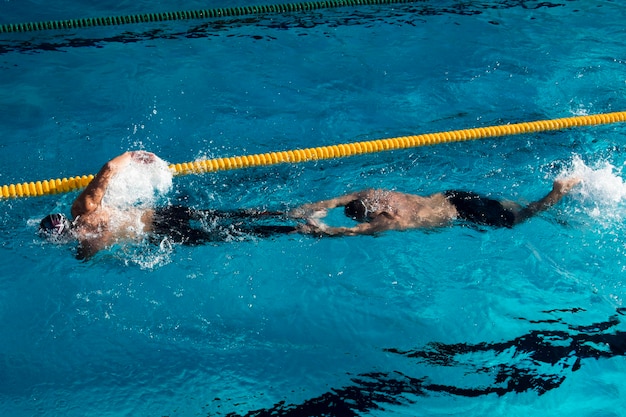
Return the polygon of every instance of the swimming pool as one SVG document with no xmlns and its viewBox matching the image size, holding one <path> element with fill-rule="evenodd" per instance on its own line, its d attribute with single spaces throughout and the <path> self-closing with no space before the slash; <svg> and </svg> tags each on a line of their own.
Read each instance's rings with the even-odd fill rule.
<svg viewBox="0 0 626 417">
<path fill-rule="evenodd" d="M 6 266 L 0 274 L 0 408 L 2 415 L 134 415 L 479 415 L 623 415 L 624 332 L 623 151 L 624 125 L 616 124 L 412 149 L 334 160 L 175 177 L 166 200 L 196 207 L 227 208 L 252 207 L 284 208 L 366 187 L 381 187 L 425 194 L 455 187 L 528 202 L 546 193 L 555 178 L 569 172 L 583 176 L 585 184 L 555 208 L 512 230 L 451 227 L 429 232 L 391 232 L 375 237 L 324 239 L 290 235 L 267 240 L 236 241 L 191 248 L 120 245 L 88 262 L 75 261 L 71 247 L 43 243 L 36 235 L 36 221 L 52 210 L 68 211 L 75 194 L 0 200 L 0 256 Z M 108 159 L 128 149 L 147 148 L 170 162 L 247 154 L 626 109 L 624 10 L 614 1 L 521 2 L 448 2 L 342 8 L 298 13 L 6 35 L 0 37 L 2 153 L 1 184 L 95 173 Z M 0 11 L 7 23 L 79 17 L 80 3 L 62 3 L 52 12 L 35 3 L 3 2 Z M 140 13 L 153 6 L 143 2 L 100 3 L 82 8 L 89 15 Z M 208 7 L 189 2 L 162 4 L 160 11 Z"/>
</svg>

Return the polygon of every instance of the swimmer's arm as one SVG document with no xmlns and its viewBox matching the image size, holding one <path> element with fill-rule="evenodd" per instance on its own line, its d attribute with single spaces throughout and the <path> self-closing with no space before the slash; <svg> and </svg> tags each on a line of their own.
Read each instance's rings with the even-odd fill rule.
<svg viewBox="0 0 626 417">
<path fill-rule="evenodd" d="M 327 210 L 342 206 L 344 206 L 354 200 L 359 198 L 360 194 L 361 193 L 357 192 L 330 199 L 302 205 L 290 211 L 289 216 L 293 218 L 303 218 L 312 217 L 319 218 L 324 216 Z M 318 215 L 314 216 L 312 215 L 317 212 L 324 215 Z"/>
<path fill-rule="evenodd" d="M 331 236 L 347 236 L 366 235 L 370 235 L 375 233 L 369 223 L 364 223 L 358 225 L 354 227 L 332 227 L 324 225 L 318 228 L 319 232 L 324 235 Z"/>
<path fill-rule="evenodd" d="M 127 152 L 107 162 L 96 175 L 81 194 L 77 198 L 73 204 L 71 212 L 74 218 L 95 211 L 100 205 L 105 193 L 111 178 L 127 166 L 128 162 L 132 160 L 144 163 L 150 163 L 157 157 L 149 152 L 139 151 Z"/>
<path fill-rule="evenodd" d="M 543 198 L 535 202 L 530 203 L 524 208 L 516 212 L 516 217 L 515 222 L 519 223 L 524 221 L 536 214 L 549 208 L 559 202 L 566 194 L 570 192 L 572 188 L 581 182 L 581 178 L 573 177 L 572 178 L 560 179 L 554 181 L 552 190 Z"/>
<path fill-rule="evenodd" d="M 88 240 L 81 240 L 77 249 L 76 258 L 79 260 L 88 260 L 92 258 L 96 253 L 105 248 L 104 242 L 98 240 L 90 239 Z"/>
<path fill-rule="evenodd" d="M 316 222 L 301 226 L 301 232 L 310 234 L 332 236 L 346 236 L 371 235 L 388 230 L 396 229 L 395 223 L 386 217 L 380 216 L 368 223 L 361 223 L 353 227 L 332 227 L 327 225 L 322 222 Z"/>
</svg>

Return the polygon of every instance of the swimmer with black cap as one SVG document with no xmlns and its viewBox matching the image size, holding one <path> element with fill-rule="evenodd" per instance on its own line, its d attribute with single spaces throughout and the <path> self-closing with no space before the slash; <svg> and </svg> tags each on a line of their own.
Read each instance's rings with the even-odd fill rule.
<svg viewBox="0 0 626 417">
<path fill-rule="evenodd" d="M 475 225 L 510 228 L 549 208 L 560 201 L 581 180 L 577 178 L 567 178 L 554 181 L 552 190 L 541 199 L 524 206 L 508 201 L 497 200 L 469 192 L 455 190 L 424 196 L 403 193 L 389 190 L 369 189 L 314 203 L 306 204 L 291 211 L 290 217 L 305 219 L 308 223 L 297 228 L 299 232 L 317 235 L 342 236 L 373 234 L 389 230 L 404 230 L 418 228 L 434 228 L 448 225 L 457 219 Z M 347 217 L 359 222 L 356 226 L 346 227 L 332 227 L 319 220 L 326 216 L 328 210 L 343 206 Z"/>
<path fill-rule="evenodd" d="M 41 220 L 39 227 L 39 234 L 49 240 L 59 242 L 63 242 L 71 239 L 71 232 L 73 224 L 63 213 L 55 213 L 47 216 Z"/>
<path fill-rule="evenodd" d="M 283 213 L 251 210 L 220 211 L 214 210 L 196 210 L 188 207 L 172 206 L 153 208 L 132 207 L 123 209 L 107 205 L 103 200 L 112 178 L 126 168 L 130 162 L 145 164 L 151 164 L 157 160 L 157 156 L 152 153 L 144 151 L 134 151 L 125 153 L 107 162 L 73 203 L 71 211 L 74 221 L 69 220 L 64 214 L 50 214 L 41 221 L 39 229 L 41 235 L 55 242 L 66 243 L 75 238 L 79 243 L 77 258 L 88 259 L 101 250 L 121 241 L 138 241 L 147 236 L 151 237 L 168 238 L 171 242 L 190 245 L 227 240 L 232 237 L 232 233 L 264 237 L 279 233 L 283 234 L 296 232 L 296 228 L 290 225 L 260 224 L 250 224 L 250 222 L 268 219 L 286 219 Z M 220 223 L 209 231 L 202 226 L 202 222 L 211 224 Z"/>
</svg>

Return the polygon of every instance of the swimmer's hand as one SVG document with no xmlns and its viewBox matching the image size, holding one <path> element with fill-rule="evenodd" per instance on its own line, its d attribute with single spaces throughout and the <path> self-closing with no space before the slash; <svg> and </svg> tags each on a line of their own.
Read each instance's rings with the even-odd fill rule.
<svg viewBox="0 0 626 417">
<path fill-rule="evenodd" d="M 299 233 L 308 234 L 317 236 L 321 236 L 326 234 L 326 229 L 329 227 L 316 219 L 311 219 L 307 219 L 307 223 L 296 226 Z"/>
<path fill-rule="evenodd" d="M 122 169 L 132 162 L 144 164 L 150 164 L 156 161 L 158 158 L 156 155 L 150 152 L 144 151 L 138 150 L 140 151 L 128 151 L 109 161 L 106 165 L 113 173 L 115 173 Z"/>
<path fill-rule="evenodd" d="M 326 209 L 314 209 L 307 205 L 303 205 L 292 210 L 288 212 L 288 216 L 295 219 L 319 219 L 324 217 L 328 214 Z"/>
<path fill-rule="evenodd" d="M 561 196 L 566 194 L 571 191 L 571 189 L 581 182 L 581 179 L 576 177 L 569 177 L 571 178 L 559 179 L 554 181 L 553 186 L 553 192 Z"/>
<path fill-rule="evenodd" d="M 371 234 L 376 230 L 368 231 L 366 228 L 364 231 L 360 231 L 358 227 L 354 228 L 344 227 L 331 227 L 324 223 L 314 219 L 310 219 L 306 224 L 300 225 L 297 229 L 300 233 L 313 235 L 318 237 L 331 236 L 352 236 L 360 234 Z M 365 223 L 366 227 L 369 228 L 369 223 Z"/>
<path fill-rule="evenodd" d="M 295 219 L 307 218 L 306 214 L 305 210 L 301 207 L 297 207 L 287 212 L 288 217 Z"/>
<path fill-rule="evenodd" d="M 153 153 L 146 151 L 138 150 L 140 151 L 134 151 L 130 152 L 131 158 L 134 162 L 145 164 L 150 164 L 155 162 L 157 158 L 157 156 Z"/>
</svg>

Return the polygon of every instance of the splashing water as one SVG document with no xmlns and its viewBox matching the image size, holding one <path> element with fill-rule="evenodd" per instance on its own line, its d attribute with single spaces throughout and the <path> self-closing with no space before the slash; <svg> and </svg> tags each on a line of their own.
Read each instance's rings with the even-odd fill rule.
<svg viewBox="0 0 626 417">
<path fill-rule="evenodd" d="M 128 242 L 119 246 L 118 250 L 114 252 L 114 256 L 127 266 L 135 265 L 144 270 L 149 270 L 156 269 L 170 263 L 172 259 L 172 255 L 174 251 L 174 246 L 167 238 L 163 238 L 158 245 L 152 244 L 148 241 L 144 241 L 133 244 Z"/>
<path fill-rule="evenodd" d="M 111 223 L 114 228 L 126 228 L 129 236 L 135 236 L 136 240 L 120 242 L 112 248 L 113 255 L 128 265 L 133 263 L 143 269 L 152 269 L 169 263 L 172 250 L 171 245 L 153 245 L 143 231 L 142 213 L 147 209 L 154 208 L 172 188 L 172 173 L 165 161 L 158 158 L 153 162 L 148 164 L 131 161 L 115 176 L 110 181 L 102 203 L 117 212 L 111 219 Z"/>
<path fill-rule="evenodd" d="M 133 161 L 129 161 L 128 165 L 121 170 L 119 174 L 112 178 L 109 184 L 104 198 L 103 203 L 111 207 L 123 209 L 133 207 L 150 208 L 172 188 L 172 173 L 169 168 L 167 163 L 159 158 L 152 163 L 146 164 Z"/>
<path fill-rule="evenodd" d="M 571 168 L 565 170 L 559 177 L 575 176 L 582 179 L 581 184 L 573 190 L 572 197 L 579 201 L 581 208 L 585 214 L 606 225 L 622 220 L 626 215 L 626 207 L 624 203 L 626 196 L 626 185 L 620 175 L 620 170 L 607 161 L 599 161 L 593 166 L 587 165 L 579 156 L 575 156 L 572 161 Z"/>
</svg>

